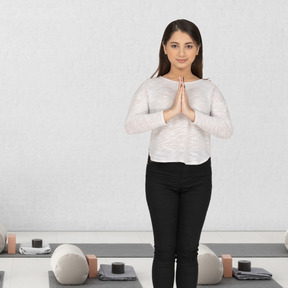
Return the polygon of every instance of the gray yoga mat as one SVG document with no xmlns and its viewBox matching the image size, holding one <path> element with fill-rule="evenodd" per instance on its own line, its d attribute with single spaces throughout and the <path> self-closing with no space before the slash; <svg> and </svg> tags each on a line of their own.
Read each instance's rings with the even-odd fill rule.
<svg viewBox="0 0 288 288">
<path fill-rule="evenodd" d="M 0 271 L 0 288 L 4 287 L 3 286 L 3 285 L 4 271 Z"/>
<path fill-rule="evenodd" d="M 253 258 L 284 258 L 288 257 L 288 251 L 283 243 L 208 243 L 203 245 L 205 245 L 209 248 L 219 257 L 223 254 L 229 254 L 233 257 L 240 258 L 244 257 Z"/>
<path fill-rule="evenodd" d="M 220 288 L 225 288 L 229 287 L 234 288 L 284 288 L 272 279 L 270 280 L 238 280 L 235 278 L 222 278 L 221 282 L 219 284 L 215 285 L 197 285 L 197 288 L 213 288 L 211 287 Z"/>
<path fill-rule="evenodd" d="M 75 245 L 81 249 L 84 254 L 93 254 L 100 258 L 150 258 L 154 256 L 154 250 L 151 244 L 145 243 L 110 243 L 106 244 L 100 243 L 69 243 Z M 15 254 L 8 254 L 8 250 L 7 245 L 3 252 L 0 255 L 0 257 L 6 258 L 10 257 L 19 258 L 23 257 L 26 258 L 50 258 L 56 248 L 62 244 L 60 243 L 50 243 L 51 251 L 49 254 L 37 255 L 24 255 L 19 253 L 19 244 L 16 245 L 16 249 L 17 253 Z"/>
<path fill-rule="evenodd" d="M 91 287 L 112 288 L 142 288 L 142 286 L 139 281 L 138 279 L 134 281 L 102 281 L 97 278 L 88 278 L 84 284 L 80 285 L 61 285 L 56 279 L 54 275 L 53 271 L 48 271 L 49 279 L 49 288 L 64 288 L 62 287 L 69 288 L 87 288 Z"/>
<path fill-rule="evenodd" d="M 61 285 L 56 279 L 53 272 L 49 270 L 49 288 L 76 288 L 87 287 L 87 288 L 91 287 L 112 288 L 143 288 L 138 280 L 134 281 L 102 281 L 97 278 L 96 279 L 88 278 L 84 284 L 80 285 Z M 210 287 L 225 288 L 229 287 L 236 288 L 284 288 L 272 279 L 270 280 L 238 280 L 234 278 L 222 278 L 221 282 L 216 285 L 197 285 L 198 288 L 212 288 Z"/>
</svg>

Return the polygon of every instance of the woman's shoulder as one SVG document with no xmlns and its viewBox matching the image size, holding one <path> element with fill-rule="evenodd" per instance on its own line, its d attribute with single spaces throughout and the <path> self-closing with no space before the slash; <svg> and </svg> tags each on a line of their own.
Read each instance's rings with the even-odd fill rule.
<svg viewBox="0 0 288 288">
<path fill-rule="evenodd" d="M 208 86 L 215 86 L 215 83 L 209 78 L 203 78 L 200 80 L 203 80 L 202 83 Z"/>
<path fill-rule="evenodd" d="M 218 89 L 217 86 L 214 81 L 209 78 L 202 78 L 203 82 L 202 80 L 201 82 L 203 86 L 207 87 L 207 89 L 211 90 Z"/>
<path fill-rule="evenodd" d="M 161 81 L 161 77 L 151 77 L 153 78 L 148 78 L 142 83 L 148 86 L 153 86 L 158 85 Z"/>
<path fill-rule="evenodd" d="M 209 94 L 213 97 L 220 98 L 218 99 L 223 98 L 223 95 L 221 91 L 222 89 L 220 88 L 219 90 L 218 84 L 215 84 L 215 82 L 208 78 L 209 79 L 204 79 L 207 81 L 201 81 L 204 82 L 204 86 L 205 85 L 207 85 L 206 88 L 207 86 L 207 91 L 211 92 Z"/>
<path fill-rule="evenodd" d="M 160 81 L 161 82 L 159 77 L 154 77 L 152 78 L 148 78 L 143 81 L 140 85 L 138 89 L 142 90 L 143 89 L 147 89 L 152 88 L 152 89 L 159 86 L 160 85 L 161 85 Z"/>
</svg>

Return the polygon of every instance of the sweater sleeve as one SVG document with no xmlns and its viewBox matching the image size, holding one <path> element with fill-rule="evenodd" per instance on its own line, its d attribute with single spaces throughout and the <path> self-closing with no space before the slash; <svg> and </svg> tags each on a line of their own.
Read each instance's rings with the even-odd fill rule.
<svg viewBox="0 0 288 288">
<path fill-rule="evenodd" d="M 149 112 L 149 96 L 146 87 L 145 81 L 136 91 L 130 105 L 130 109 L 129 109 L 125 124 L 125 127 L 128 134 L 135 134 L 145 132 L 166 125 L 163 114 L 163 110 L 158 112 L 152 113 Z"/>
<path fill-rule="evenodd" d="M 195 109 L 195 119 L 194 124 L 196 125 L 205 131 L 220 138 L 228 138 L 232 136 L 233 130 L 232 124 L 230 116 L 226 102 L 222 94 L 216 86 L 215 86 L 212 92 L 211 107 L 210 116 Z"/>
</svg>

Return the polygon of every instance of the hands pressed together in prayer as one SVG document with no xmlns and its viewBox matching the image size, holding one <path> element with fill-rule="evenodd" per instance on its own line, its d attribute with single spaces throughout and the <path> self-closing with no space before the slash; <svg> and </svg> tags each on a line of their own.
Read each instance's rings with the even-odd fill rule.
<svg viewBox="0 0 288 288">
<path fill-rule="evenodd" d="M 179 114 L 181 113 L 183 114 L 193 122 L 194 122 L 195 118 L 195 112 L 191 108 L 189 105 L 188 99 L 185 88 L 184 81 L 184 76 L 183 78 L 179 77 L 179 83 L 176 97 L 175 98 L 172 108 L 164 111 L 164 119 L 166 123 L 171 119 L 175 117 Z"/>
</svg>

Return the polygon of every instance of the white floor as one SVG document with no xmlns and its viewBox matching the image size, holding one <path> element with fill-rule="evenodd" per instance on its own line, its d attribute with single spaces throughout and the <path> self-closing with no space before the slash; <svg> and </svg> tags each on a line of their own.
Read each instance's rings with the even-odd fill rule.
<svg viewBox="0 0 288 288">
<path fill-rule="evenodd" d="M 17 243 L 28 242 L 33 238 L 40 238 L 49 243 L 151 243 L 153 246 L 153 237 L 152 232 L 20 232 L 16 232 Z M 3 288 L 49 288 L 48 277 L 48 272 L 50 269 L 50 258 L 0 258 L 0 271 L 5 271 L 4 282 Z M 203 230 L 200 243 L 284 243 L 285 231 L 261 232 L 262 231 L 248 232 L 232 232 L 218 231 L 212 232 Z M 273 274 L 273 279 L 285 288 L 288 288 L 288 258 L 244 258 L 251 261 L 253 267 L 260 267 L 264 268 Z M 120 258 L 116 259 L 108 258 L 99 258 L 99 264 L 110 264 L 118 260 L 134 267 L 143 288 L 152 288 L 151 271 L 152 259 L 148 258 Z M 239 257 L 233 260 L 233 266 L 237 268 Z"/>
</svg>

